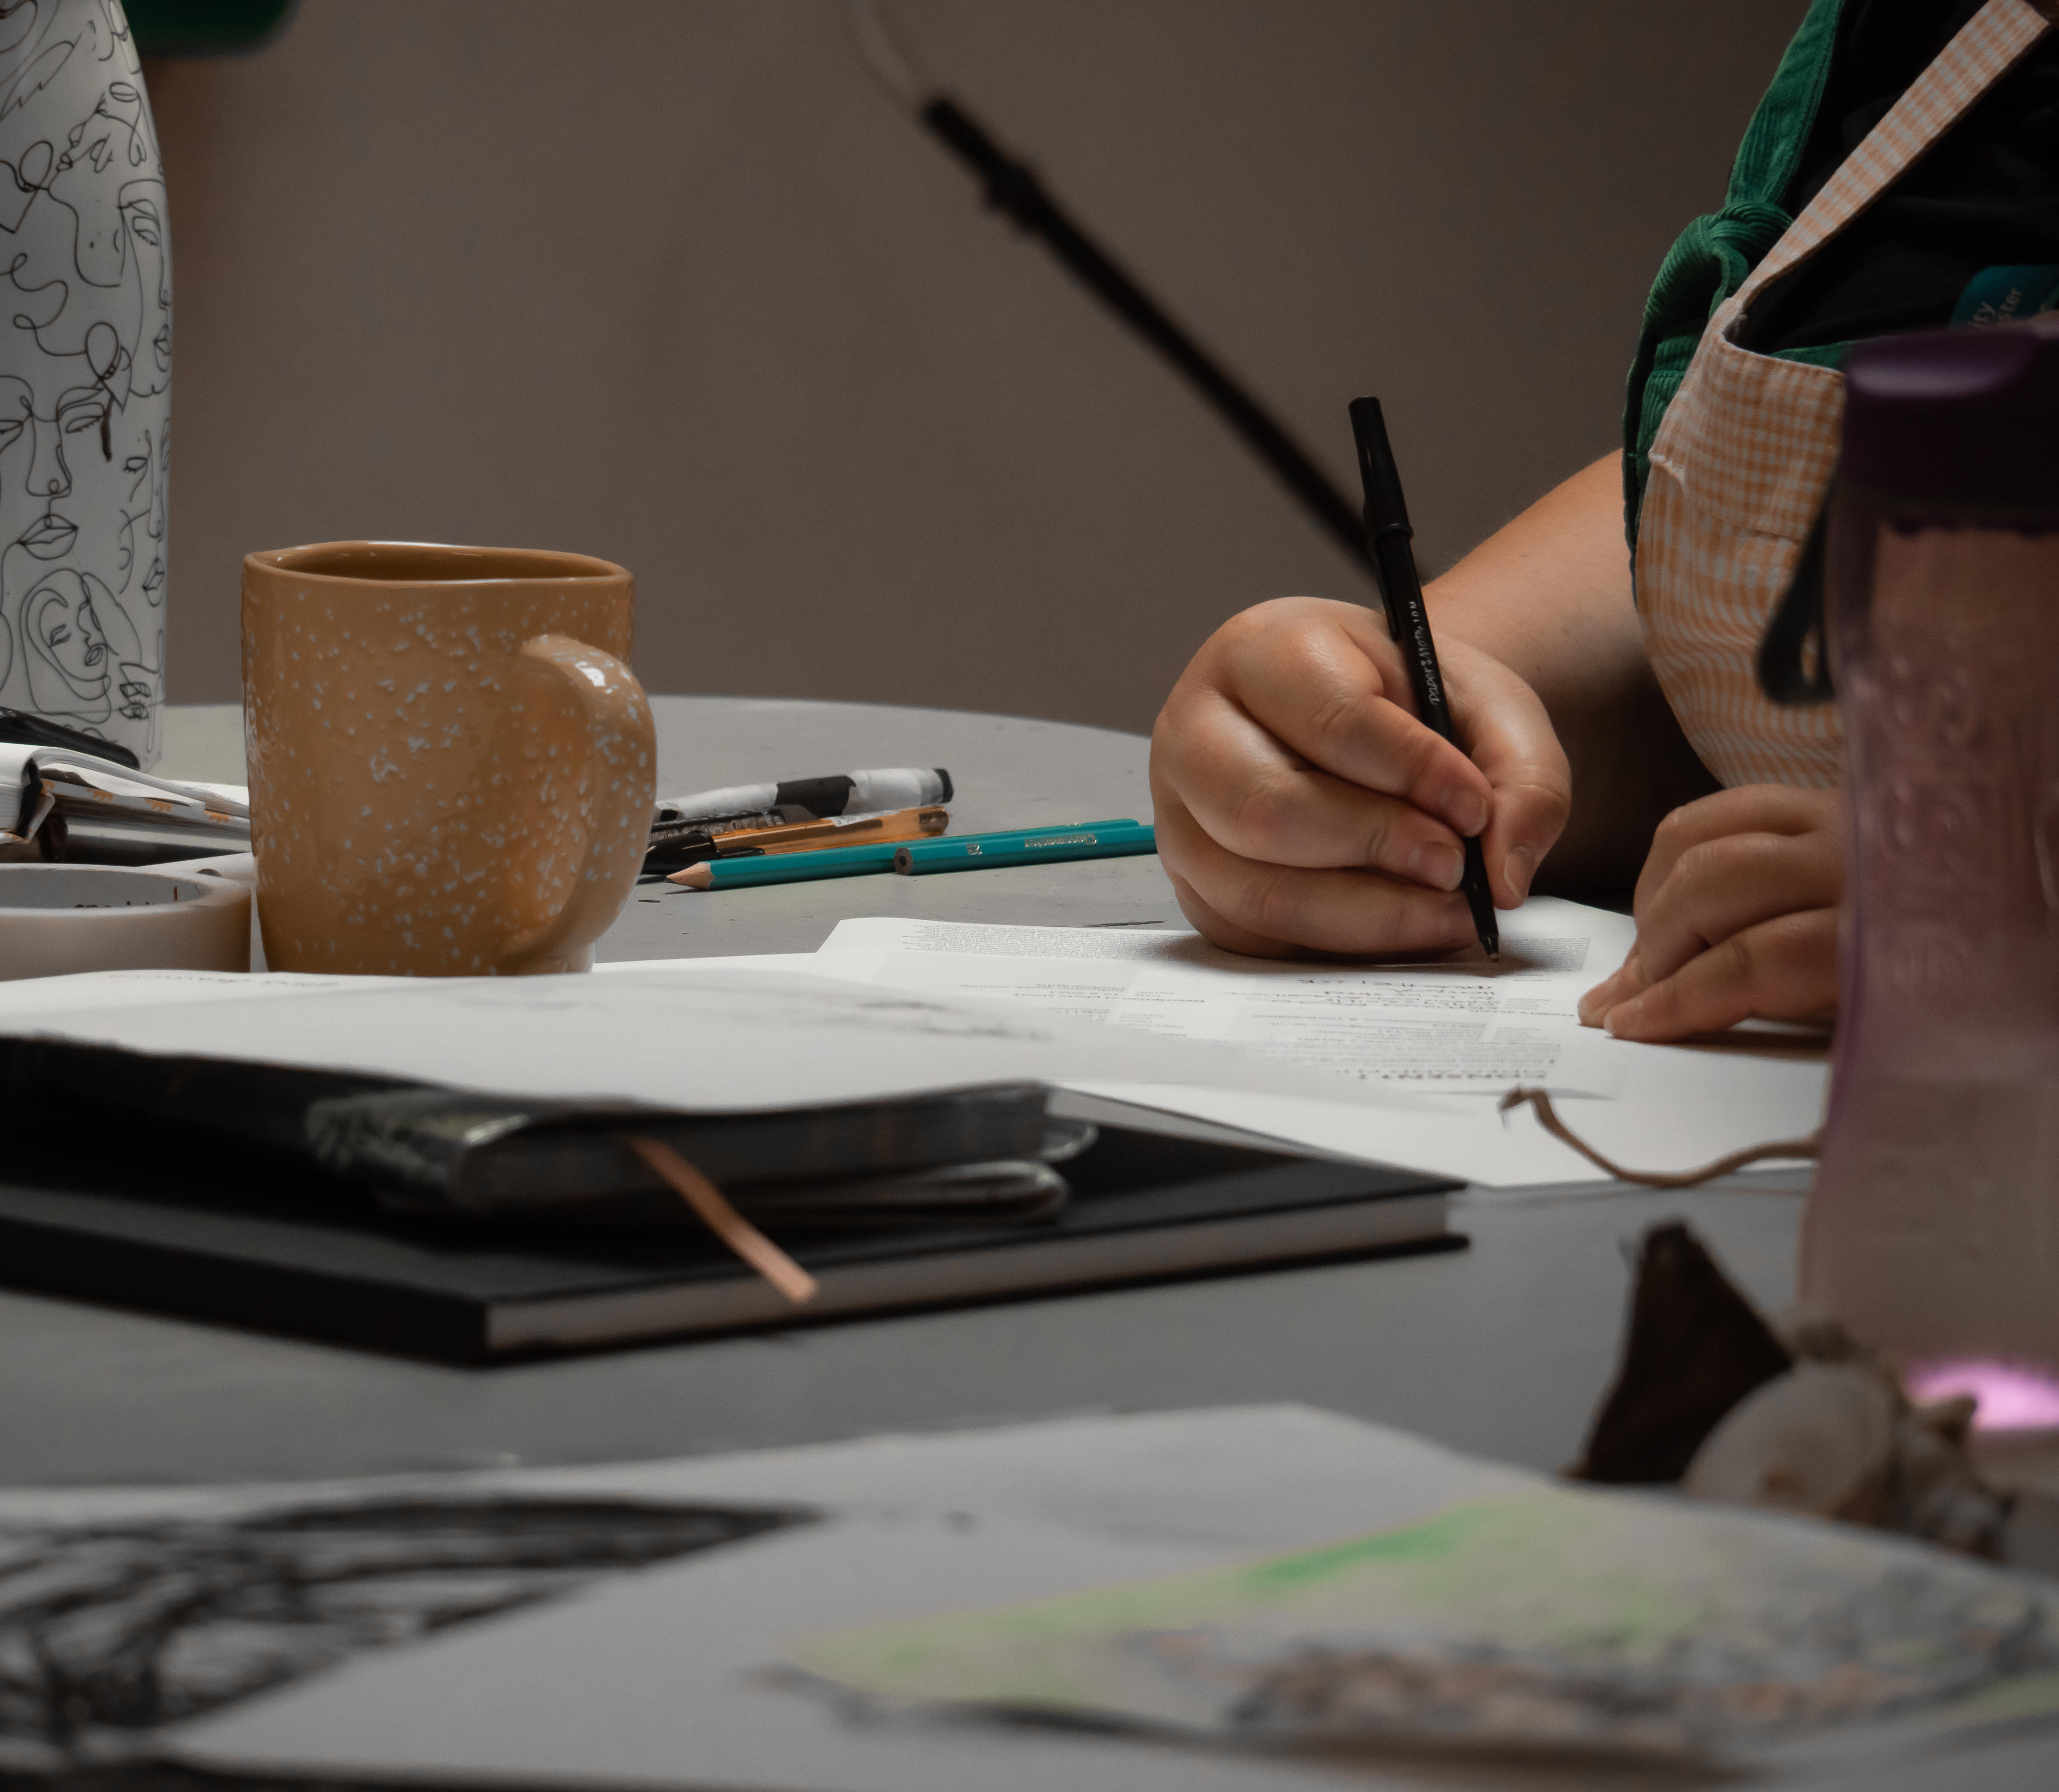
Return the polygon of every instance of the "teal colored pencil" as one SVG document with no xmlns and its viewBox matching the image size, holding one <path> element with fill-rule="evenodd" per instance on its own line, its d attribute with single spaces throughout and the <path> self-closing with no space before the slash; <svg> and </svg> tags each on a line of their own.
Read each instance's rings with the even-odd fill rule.
<svg viewBox="0 0 2059 1792">
<path fill-rule="evenodd" d="M 708 861 L 671 874 L 669 881 L 694 890 L 717 890 L 893 872 L 901 842 L 877 842 L 847 847 L 826 848 Z M 1056 833 L 1137 828 L 1138 823 L 1127 818 L 1077 824 L 1038 830 L 1011 830 L 994 834 L 958 836 L 951 843 L 962 846 L 1009 843 Z"/>
<path fill-rule="evenodd" d="M 878 842 L 871 844 L 707 861 L 671 874 L 669 881 L 691 888 L 707 890 L 791 882 L 889 872 L 894 869 L 897 842 Z"/>
<path fill-rule="evenodd" d="M 1133 822 L 1117 824 L 1095 824 L 1023 831 L 1010 835 L 954 839 L 945 838 L 903 844 L 895 852 L 894 870 L 906 876 L 1073 860 L 1152 854 L 1156 850 L 1153 828 Z"/>
</svg>

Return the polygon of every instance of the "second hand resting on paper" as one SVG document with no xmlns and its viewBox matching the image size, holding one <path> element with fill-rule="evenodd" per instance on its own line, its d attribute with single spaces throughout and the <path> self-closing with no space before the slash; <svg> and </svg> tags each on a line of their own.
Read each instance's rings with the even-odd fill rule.
<svg viewBox="0 0 2059 1792">
<path fill-rule="evenodd" d="M 1675 810 L 1660 823 L 1635 892 L 1636 943 L 1621 968 L 1582 999 L 1580 1019 L 1624 1039 L 1658 1041 L 1726 1029 L 1750 1017 L 1814 1023 L 1834 1018 L 1837 1003 L 1837 941 L 1845 843 L 1840 792 L 1754 784 L 1720 792 Z"/>
</svg>

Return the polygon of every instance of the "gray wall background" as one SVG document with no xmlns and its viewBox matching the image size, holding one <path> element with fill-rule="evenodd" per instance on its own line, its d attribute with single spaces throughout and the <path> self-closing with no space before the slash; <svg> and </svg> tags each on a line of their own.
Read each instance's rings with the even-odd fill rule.
<svg viewBox="0 0 2059 1792">
<path fill-rule="evenodd" d="M 279 39 L 245 58 L 157 60 L 147 70 L 169 180 L 177 282 L 169 684 L 174 701 L 235 696 L 240 556 L 298 541 L 375 536 L 577 548 L 627 563 L 639 583 L 638 670 L 651 690 L 850 698 L 1031 714 L 1142 730 L 1195 645 L 1236 608 L 1284 591 L 1364 595 L 1354 572 L 1193 400 L 1030 245 L 980 209 L 972 184 L 867 78 L 835 0 L 305 0 Z M 1386 400 L 1427 565 L 1442 565 L 1611 440 L 1642 298 L 1665 248 L 1691 215 L 1718 205 L 1730 155 L 1804 0 L 893 0 L 894 15 L 940 83 L 956 91 L 1349 482 L 1346 400 L 1368 390 Z"/>
</svg>

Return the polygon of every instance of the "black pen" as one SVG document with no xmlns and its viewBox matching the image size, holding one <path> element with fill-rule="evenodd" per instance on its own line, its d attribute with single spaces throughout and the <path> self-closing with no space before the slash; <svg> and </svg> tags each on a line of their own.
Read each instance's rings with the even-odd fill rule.
<svg viewBox="0 0 2059 1792">
<path fill-rule="evenodd" d="M 1374 397 L 1361 397 L 1348 406 L 1364 495 L 1364 522 L 1391 636 L 1404 655 L 1420 718 L 1435 732 L 1458 747 L 1412 551 L 1412 531 L 1380 402 Z M 1466 838 L 1461 884 L 1481 945 L 1491 960 L 1499 958 L 1498 926 L 1479 838 Z"/>
</svg>

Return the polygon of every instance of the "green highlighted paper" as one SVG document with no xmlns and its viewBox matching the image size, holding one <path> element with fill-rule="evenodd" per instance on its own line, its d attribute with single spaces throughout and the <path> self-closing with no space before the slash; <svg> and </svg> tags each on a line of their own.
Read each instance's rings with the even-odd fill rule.
<svg viewBox="0 0 2059 1792">
<path fill-rule="evenodd" d="M 1856 1529 L 1646 1497 L 1551 1487 L 1465 1505 L 1402 1529 L 1250 1565 L 1078 1594 L 1026 1606 L 882 1625 L 818 1638 L 795 1651 L 801 1667 L 845 1686 L 892 1698 L 941 1700 L 1129 1722 L 1250 1741 L 1374 1741 L 1740 1759 L 1879 1720 L 1917 1718 L 1926 1735 L 1973 1723 L 2059 1712 L 2059 1587 Z"/>
</svg>

